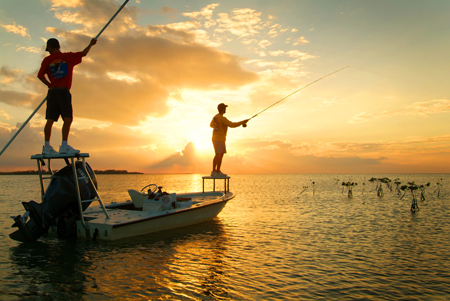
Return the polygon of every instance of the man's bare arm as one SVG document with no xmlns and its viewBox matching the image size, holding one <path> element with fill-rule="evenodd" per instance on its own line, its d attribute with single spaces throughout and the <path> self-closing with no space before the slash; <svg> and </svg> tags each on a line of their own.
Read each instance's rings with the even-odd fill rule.
<svg viewBox="0 0 450 301">
<path fill-rule="evenodd" d="M 89 52 L 92 46 L 96 44 L 97 41 L 94 37 L 89 44 L 82 52 L 83 57 L 87 55 Z"/>
<path fill-rule="evenodd" d="M 38 77 L 40 81 L 46 85 L 48 87 L 51 83 L 44 77 Z"/>
</svg>

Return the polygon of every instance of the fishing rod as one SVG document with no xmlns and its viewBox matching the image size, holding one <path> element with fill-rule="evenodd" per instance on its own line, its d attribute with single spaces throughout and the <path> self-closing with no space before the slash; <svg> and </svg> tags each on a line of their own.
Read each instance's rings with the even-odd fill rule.
<svg viewBox="0 0 450 301">
<path fill-rule="evenodd" d="M 347 66 L 333 72 L 326 75 L 311 82 L 299 89 L 284 97 L 258 113 L 249 118 L 247 122 L 272 107 L 284 100 L 300 91 L 313 84 L 325 78 L 341 71 L 347 68 L 351 67 L 352 66 Z M 245 127 L 247 126 L 246 122 L 244 125 L 243 123 L 243 127 Z"/>
<path fill-rule="evenodd" d="M 9 141 L 1 151 L 0 153 L 0 157 L 3 153 L 17 136 L 21 131 L 28 123 L 31 119 L 41 107 L 47 99 L 47 97 L 46 96 L 43 100 L 22 125 Z M 130 0 L 126 0 L 113 16 L 111 18 L 97 35 L 95 38 L 96 40 L 101 35 L 106 28 L 120 12 L 128 2 Z"/>
</svg>

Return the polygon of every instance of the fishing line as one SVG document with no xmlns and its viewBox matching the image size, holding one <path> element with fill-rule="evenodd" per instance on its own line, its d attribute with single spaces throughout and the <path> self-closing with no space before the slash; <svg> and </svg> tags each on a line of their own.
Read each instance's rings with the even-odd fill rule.
<svg viewBox="0 0 450 301">
<path fill-rule="evenodd" d="M 272 107 L 291 96 L 321 80 L 334 74 L 344 70 L 348 68 L 353 68 L 368 71 L 376 74 L 376 73 L 370 70 L 352 66 L 346 66 L 328 74 L 309 83 L 297 90 L 279 100 L 263 110 L 249 118 L 248 121 L 252 119 L 267 110 Z M 243 128 L 247 126 L 247 124 L 243 124 Z"/>
<path fill-rule="evenodd" d="M 361 70 L 369 72 L 374 74 L 380 77 L 386 77 L 382 75 L 371 70 L 362 68 L 361 67 L 349 66 L 348 67 Z"/>
</svg>

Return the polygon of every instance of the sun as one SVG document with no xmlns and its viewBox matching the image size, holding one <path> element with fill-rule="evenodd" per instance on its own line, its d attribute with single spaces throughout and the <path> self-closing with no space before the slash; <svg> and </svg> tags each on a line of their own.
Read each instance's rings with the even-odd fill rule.
<svg viewBox="0 0 450 301">
<path fill-rule="evenodd" d="M 196 150 L 200 153 L 211 151 L 212 153 L 213 149 L 211 138 L 212 136 L 212 129 L 209 128 L 209 123 L 207 127 L 202 123 L 194 120 L 190 120 L 190 121 L 186 123 L 181 132 L 181 136 L 188 141 L 191 141 L 195 146 Z"/>
<path fill-rule="evenodd" d="M 198 136 L 189 140 L 195 145 L 196 149 L 203 152 L 204 151 L 213 150 L 213 148 L 211 138 L 207 139 L 206 139 L 207 137 L 202 136 Z"/>
</svg>

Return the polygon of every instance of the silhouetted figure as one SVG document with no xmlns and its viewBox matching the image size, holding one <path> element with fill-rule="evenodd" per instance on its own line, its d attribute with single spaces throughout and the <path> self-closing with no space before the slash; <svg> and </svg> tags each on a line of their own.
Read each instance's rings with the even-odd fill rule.
<svg viewBox="0 0 450 301">
<path fill-rule="evenodd" d="M 215 115 L 210 124 L 213 129 L 212 141 L 215 151 L 215 155 L 213 161 L 213 170 L 211 173 L 211 177 L 226 177 L 227 175 L 221 172 L 221 166 L 224 154 L 226 153 L 226 138 L 228 127 L 232 127 L 233 128 L 238 127 L 247 123 L 250 120 L 248 119 L 238 122 L 230 122 L 227 118 L 223 116 L 226 112 L 227 105 L 221 103 L 217 106 L 219 113 Z"/>
<path fill-rule="evenodd" d="M 88 46 L 82 52 L 70 52 L 64 53 L 60 51 L 60 45 L 57 39 L 52 38 L 47 41 L 47 46 L 45 50 L 51 54 L 42 61 L 40 69 L 37 76 L 48 88 L 46 116 L 47 122 L 44 129 L 45 139 L 45 144 L 43 148 L 42 155 L 58 154 L 50 144 L 50 140 L 53 123 L 58 120 L 60 115 L 63 119 L 62 136 L 62 143 L 59 150 L 59 154 L 75 154 L 81 152 L 73 148 L 67 143 L 71 124 L 73 120 L 73 113 L 70 89 L 72 84 L 73 67 L 82 62 L 82 57 L 86 56 L 89 52 L 92 46 L 96 44 L 97 40 L 95 38 L 91 40 Z"/>
</svg>

